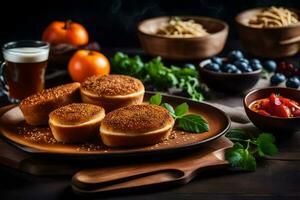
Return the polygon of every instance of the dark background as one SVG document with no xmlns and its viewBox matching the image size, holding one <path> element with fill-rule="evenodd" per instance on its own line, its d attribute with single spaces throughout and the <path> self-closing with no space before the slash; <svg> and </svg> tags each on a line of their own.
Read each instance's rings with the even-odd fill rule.
<svg viewBox="0 0 300 200">
<path fill-rule="evenodd" d="M 136 34 L 136 27 L 137 23 L 144 19 L 156 16 L 167 15 L 196 15 L 209 16 L 222 19 L 230 24 L 230 39 L 236 38 L 234 22 L 234 18 L 236 14 L 244 10 L 260 6 L 272 6 L 270 5 L 300 8 L 299 0 L 287 1 L 289 0 L 277 0 L 273 1 L 269 0 L 183 0 L 179 1 L 171 0 L 73 0 L 65 1 L 61 0 L 43 1 L 37 1 L 27 0 L 19 1 L 9 0 L 2 4 L 0 18 L 1 22 L 0 41 L 1 45 L 12 40 L 31 39 L 40 39 L 44 29 L 48 24 L 54 20 L 65 20 L 69 19 L 81 23 L 88 29 L 91 39 L 99 42 L 104 47 L 137 47 L 139 45 Z"/>
</svg>

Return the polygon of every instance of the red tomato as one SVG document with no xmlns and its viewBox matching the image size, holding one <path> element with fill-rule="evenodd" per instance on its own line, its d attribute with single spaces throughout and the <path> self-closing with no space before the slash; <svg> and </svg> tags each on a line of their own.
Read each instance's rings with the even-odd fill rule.
<svg viewBox="0 0 300 200">
<path fill-rule="evenodd" d="M 294 117 L 300 117 L 300 109 L 298 109 L 294 111 L 293 114 Z"/>
<path fill-rule="evenodd" d="M 258 110 L 257 113 L 265 116 L 270 116 L 272 115 L 267 112 L 268 111 L 262 110 Z"/>
<path fill-rule="evenodd" d="M 300 115 L 300 103 L 297 102 L 293 100 L 292 100 L 273 93 L 267 98 L 261 99 L 254 102 L 250 108 L 251 109 L 256 112 L 262 115 L 267 116 L 272 116 L 286 118 L 295 117 L 299 117 Z"/>
<path fill-rule="evenodd" d="M 279 106 L 274 106 L 274 110 L 273 113 L 274 111 L 274 116 L 280 117 L 287 118 L 291 116 L 291 112 L 289 108 L 287 106 L 283 105 L 277 105 Z"/>
<path fill-rule="evenodd" d="M 269 99 L 262 99 L 261 101 L 261 105 L 260 109 L 267 111 L 269 113 L 271 113 L 272 110 L 272 108 L 273 110 L 272 105 Z"/>
<path fill-rule="evenodd" d="M 279 97 L 281 102 L 285 103 L 283 104 L 289 107 L 290 108 L 296 107 L 294 108 L 299 109 L 300 109 L 300 107 L 297 102 L 294 101 L 290 99 L 282 97 Z"/>
<path fill-rule="evenodd" d="M 264 109 L 269 107 L 270 105 L 270 100 L 268 99 L 262 99 L 261 104 L 261 108 Z"/>
</svg>

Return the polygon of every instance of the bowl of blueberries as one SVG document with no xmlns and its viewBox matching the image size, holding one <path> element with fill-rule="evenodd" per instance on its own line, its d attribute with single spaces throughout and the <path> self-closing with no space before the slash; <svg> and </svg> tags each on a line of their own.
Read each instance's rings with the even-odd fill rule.
<svg viewBox="0 0 300 200">
<path fill-rule="evenodd" d="M 200 62 L 199 70 L 200 76 L 202 81 L 207 84 L 209 88 L 217 91 L 233 93 L 239 93 L 244 92 L 252 88 L 258 81 L 263 68 L 262 63 L 257 59 L 248 59 L 244 56 L 242 52 L 238 50 L 233 50 L 225 57 L 214 57 Z M 274 65 L 274 61 L 267 64 Z"/>
</svg>

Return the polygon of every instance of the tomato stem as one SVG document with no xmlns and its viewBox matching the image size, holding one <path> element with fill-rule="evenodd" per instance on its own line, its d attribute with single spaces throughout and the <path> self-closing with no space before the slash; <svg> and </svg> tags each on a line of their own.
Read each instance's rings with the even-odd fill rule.
<svg viewBox="0 0 300 200">
<path fill-rule="evenodd" d="M 72 22 L 72 20 L 67 20 L 65 23 L 65 24 L 63 28 L 64 29 L 68 29 L 70 26 Z"/>
<path fill-rule="evenodd" d="M 92 51 L 88 51 L 88 55 L 90 56 L 94 54 L 94 52 Z"/>
</svg>

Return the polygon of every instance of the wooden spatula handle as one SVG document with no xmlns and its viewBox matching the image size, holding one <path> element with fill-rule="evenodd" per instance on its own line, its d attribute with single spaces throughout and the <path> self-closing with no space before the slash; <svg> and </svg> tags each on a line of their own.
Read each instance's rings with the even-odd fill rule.
<svg viewBox="0 0 300 200">
<path fill-rule="evenodd" d="M 74 175 L 72 182 L 75 188 L 79 188 L 83 191 L 91 192 L 93 191 L 97 192 L 140 187 L 151 186 L 169 183 L 181 183 L 181 184 L 189 182 L 192 178 L 196 176 L 198 171 L 199 171 L 203 168 L 214 166 L 218 166 L 228 164 L 223 158 L 224 150 L 218 150 L 206 156 L 194 160 L 192 159 L 186 160 L 186 162 L 163 163 L 129 166 L 122 166 L 113 168 L 101 169 L 93 169 L 83 170 Z"/>
<path fill-rule="evenodd" d="M 86 185 L 92 187 L 94 186 L 92 185 L 100 185 L 107 184 L 110 182 L 117 182 L 124 181 L 132 179 L 136 177 L 140 177 L 145 176 L 168 169 L 168 166 L 163 165 L 159 166 L 153 166 L 153 164 L 151 165 L 144 164 L 140 165 L 136 165 L 122 166 L 111 168 L 105 168 L 89 169 L 83 170 L 79 172 L 74 175 L 73 180 L 76 180 L 76 183 Z"/>
<path fill-rule="evenodd" d="M 142 187 L 157 186 L 164 185 L 177 184 L 183 181 L 182 177 L 184 177 L 184 172 L 174 169 L 163 170 L 150 172 L 131 176 L 124 178 L 119 179 L 111 180 L 97 184 L 88 185 L 77 183 L 73 181 L 72 186 L 74 191 L 80 193 L 92 193 L 105 192 L 117 190 L 138 188 Z"/>
</svg>

